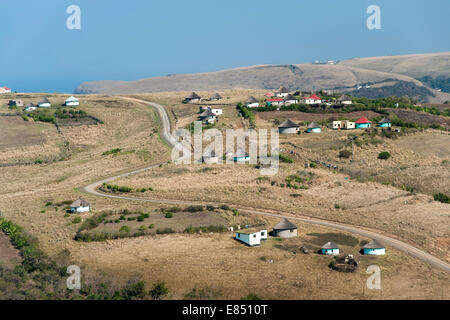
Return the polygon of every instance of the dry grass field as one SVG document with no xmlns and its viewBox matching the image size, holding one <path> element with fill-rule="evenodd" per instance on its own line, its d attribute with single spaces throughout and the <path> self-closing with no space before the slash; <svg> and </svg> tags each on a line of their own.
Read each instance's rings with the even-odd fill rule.
<svg viewBox="0 0 450 320">
<path fill-rule="evenodd" d="M 77 215 L 84 221 L 96 213 L 111 210 L 115 212 L 122 210 L 149 212 L 151 217 L 144 223 L 171 227 L 180 231 L 188 224 L 197 225 L 223 223 L 227 225 L 265 223 L 270 229 L 279 219 L 243 214 L 236 216 L 227 211 L 214 216 L 204 213 L 176 213 L 172 220 L 163 217 L 159 210 L 166 206 L 153 203 L 103 198 L 83 193 L 81 187 L 98 180 L 137 168 L 167 162 L 170 158 L 167 146 L 160 139 L 154 110 L 147 106 L 113 97 L 94 95 L 80 97 L 81 109 L 104 122 L 99 124 L 61 127 L 61 134 L 51 125 L 44 125 L 45 142 L 32 146 L 14 145 L 14 138 L 8 138 L 9 146 L 3 161 L 33 159 L 62 152 L 57 144 L 67 140 L 70 150 L 69 156 L 59 161 L 25 166 L 0 167 L 0 214 L 20 225 L 38 239 L 43 250 L 53 257 L 65 249 L 70 251 L 72 260 L 84 268 L 98 271 L 119 280 L 125 281 L 135 275 L 151 283 L 161 280 L 166 282 L 171 299 L 196 298 L 240 298 L 252 293 L 266 299 L 391 299 L 450 298 L 449 275 L 388 246 L 386 256 L 375 258 L 359 256 L 362 238 L 299 222 L 299 238 L 281 241 L 271 238 L 260 247 L 249 248 L 232 239 L 233 233 L 155 235 L 87 243 L 72 240 L 81 224 L 73 222 L 74 216 L 67 216 L 62 203 L 83 196 L 91 203 L 94 212 Z M 326 131 L 320 135 L 281 136 L 282 150 L 296 152 L 293 164 L 282 164 L 279 173 L 268 180 L 260 178 L 261 172 L 252 165 L 182 165 L 166 164 L 143 173 L 118 180 L 111 183 L 135 187 L 153 187 L 153 191 L 129 195 L 151 199 L 195 200 L 210 204 L 224 203 L 231 205 L 278 210 L 297 215 L 317 217 L 377 229 L 396 236 L 449 261 L 448 205 L 433 201 L 429 194 L 435 189 L 448 190 L 448 161 L 448 154 L 443 147 L 448 138 L 433 131 L 403 136 L 374 148 L 360 147 L 351 167 L 372 168 L 394 174 L 406 162 L 408 175 L 429 176 L 424 183 L 425 191 L 411 193 L 400 188 L 362 179 L 349 179 L 349 173 L 320 168 L 305 169 L 304 164 L 314 159 L 320 159 L 346 167 L 348 160 L 339 160 L 334 144 L 346 139 L 345 134 Z M 361 264 L 355 273 L 339 273 L 328 268 L 331 258 L 312 253 L 304 255 L 294 249 L 304 245 L 312 250 L 330 240 L 336 240 L 344 253 L 354 253 Z M 189 92 L 140 95 L 135 97 L 164 104 L 176 127 L 183 127 L 195 118 L 199 105 L 181 105 L 181 99 Z M 238 116 L 234 105 L 252 95 L 259 98 L 266 92 L 249 90 L 226 90 L 218 92 L 227 99 L 209 105 L 221 105 L 225 112 L 219 123 L 224 123 L 224 128 L 246 127 L 248 123 Z M 379 264 L 382 270 L 382 291 L 365 289 L 366 269 L 369 264 Z M 302 178 L 303 189 L 290 189 L 281 186 L 291 174 Z M 388 149 L 393 156 L 386 162 L 376 159 L 378 151 Z M 257 126 L 272 126 L 270 119 L 257 119 Z M 422 150 L 418 141 L 433 141 L 438 147 L 429 144 Z M 140 225 L 135 221 L 120 222 L 135 229 Z M 432 167 L 441 178 L 433 183 Z M 42 154 L 25 151 L 37 146 Z M 0 238 L 0 251 L 7 247 L 4 239 Z M 119 225 L 108 224 L 101 227 L 117 229 Z M 208 98 L 213 92 L 196 92 Z M 39 96 L 30 95 L 26 100 L 39 100 Z M 118 152 L 110 154 L 103 153 L 119 148 Z M 49 99 L 65 100 L 61 95 Z"/>
</svg>

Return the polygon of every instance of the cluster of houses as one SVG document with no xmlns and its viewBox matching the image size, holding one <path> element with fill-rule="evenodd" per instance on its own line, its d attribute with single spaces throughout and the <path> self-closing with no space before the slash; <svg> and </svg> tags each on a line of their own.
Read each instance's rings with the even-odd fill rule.
<svg viewBox="0 0 450 320">
<path fill-rule="evenodd" d="M 196 93 L 194 91 L 184 98 L 183 103 L 197 103 L 203 101 L 219 101 L 223 99 L 223 98 L 219 93 L 215 93 L 208 99 L 204 99 Z"/>
<path fill-rule="evenodd" d="M 246 229 L 235 231 L 235 239 L 251 247 L 261 245 L 261 242 L 268 239 L 269 234 L 267 229 L 246 228 Z M 297 236 L 298 229 L 296 225 L 285 218 L 283 220 L 273 227 L 272 233 L 273 237 L 286 238 L 292 238 Z M 385 255 L 385 247 L 376 240 L 373 240 L 362 247 L 362 253 L 366 255 Z M 338 245 L 331 240 L 323 245 L 319 251 L 320 254 L 327 255 L 338 255 L 341 253 Z"/>
<path fill-rule="evenodd" d="M 265 106 L 287 106 L 300 103 L 310 105 L 318 105 L 322 104 L 331 105 L 335 104 L 338 105 L 350 105 L 353 103 L 351 98 L 347 95 L 343 95 L 334 102 L 328 100 L 324 100 L 315 94 L 309 95 L 302 97 L 300 92 L 298 91 L 292 94 L 288 91 L 286 87 L 282 86 L 276 92 L 272 93 L 269 92 L 265 94 L 264 102 Z M 246 107 L 251 108 L 256 108 L 261 106 L 260 102 L 253 95 L 247 99 L 245 103 Z"/>
<path fill-rule="evenodd" d="M 49 108 L 53 105 L 47 97 L 43 97 L 37 104 L 29 103 L 25 105 L 24 110 L 25 111 L 33 111 L 37 109 L 38 108 Z M 79 106 L 79 100 L 73 96 L 72 96 L 65 100 L 64 105 L 65 106 Z M 9 100 L 8 105 L 10 107 L 23 107 L 25 103 L 21 100 Z"/>
<path fill-rule="evenodd" d="M 349 120 L 343 120 L 333 121 L 331 128 L 334 130 L 340 130 L 363 129 L 367 129 L 371 128 L 372 122 L 365 117 L 361 117 L 361 118 L 353 122 Z M 300 132 L 300 125 L 288 119 L 282 123 L 278 126 L 278 130 L 280 134 L 294 134 Z M 321 127 L 317 122 L 312 122 L 306 127 L 306 132 L 311 133 L 321 133 Z M 382 128 L 391 128 L 391 122 L 388 118 L 384 118 L 378 122 L 377 127 Z"/>
</svg>

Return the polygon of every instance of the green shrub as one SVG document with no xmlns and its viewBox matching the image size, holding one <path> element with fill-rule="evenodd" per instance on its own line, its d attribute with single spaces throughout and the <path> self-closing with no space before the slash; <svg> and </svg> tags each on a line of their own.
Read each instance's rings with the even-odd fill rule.
<svg viewBox="0 0 450 320">
<path fill-rule="evenodd" d="M 237 209 L 233 209 L 233 216 L 239 216 L 239 211 Z"/>
<path fill-rule="evenodd" d="M 341 150 L 339 153 L 339 158 L 346 158 L 346 159 L 351 157 L 352 153 L 351 151 L 347 150 Z"/>
<path fill-rule="evenodd" d="M 165 214 L 165 218 L 173 218 L 173 213 L 171 212 L 166 212 Z"/>
<path fill-rule="evenodd" d="M 126 226 L 122 226 L 119 230 L 119 232 L 128 233 L 130 232 L 130 227 Z"/>
<path fill-rule="evenodd" d="M 169 228 L 166 228 L 162 229 L 158 229 L 156 230 L 156 234 L 169 234 L 176 233 L 173 229 Z"/>
<path fill-rule="evenodd" d="M 450 203 L 450 197 L 442 193 L 436 193 L 438 194 L 434 194 L 434 200 L 437 201 L 444 203 Z"/>
<path fill-rule="evenodd" d="M 261 300 L 261 299 L 258 295 L 251 293 L 241 299 L 242 300 Z"/>
<path fill-rule="evenodd" d="M 163 297 L 168 294 L 168 289 L 165 284 L 164 282 L 157 282 L 149 292 L 149 293 L 154 300 L 159 300 Z"/>
<path fill-rule="evenodd" d="M 311 162 L 309 166 L 311 167 L 309 168 L 316 168 L 317 166 L 318 165 L 314 162 Z"/>
<path fill-rule="evenodd" d="M 202 206 L 189 206 L 184 209 L 187 212 L 199 212 L 204 210 L 204 207 Z"/>
<path fill-rule="evenodd" d="M 148 228 L 151 229 L 155 228 L 154 227 L 154 224 L 150 224 Z"/>
<path fill-rule="evenodd" d="M 390 158 L 391 156 L 389 152 L 382 152 L 378 155 L 378 159 L 386 160 Z"/>
<path fill-rule="evenodd" d="M 121 290 L 121 294 L 122 298 L 126 300 L 130 300 L 134 298 L 141 298 L 145 297 L 145 292 L 144 288 L 145 286 L 145 282 L 141 281 L 137 281 L 139 282 L 133 282 L 129 283 L 126 287 Z"/>
<path fill-rule="evenodd" d="M 293 159 L 283 154 L 279 154 L 279 159 L 281 162 L 288 163 L 292 163 L 294 162 Z"/>
<path fill-rule="evenodd" d="M 78 216 L 74 218 L 72 222 L 74 224 L 80 223 L 82 221 L 81 217 Z"/>
</svg>

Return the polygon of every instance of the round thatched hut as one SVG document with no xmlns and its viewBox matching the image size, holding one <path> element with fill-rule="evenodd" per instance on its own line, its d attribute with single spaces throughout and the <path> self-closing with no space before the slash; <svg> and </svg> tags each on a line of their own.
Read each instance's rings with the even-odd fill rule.
<svg viewBox="0 0 450 320">
<path fill-rule="evenodd" d="M 273 236 L 277 237 L 286 238 L 296 237 L 297 235 L 297 226 L 285 218 L 282 221 L 273 227 Z"/>
</svg>

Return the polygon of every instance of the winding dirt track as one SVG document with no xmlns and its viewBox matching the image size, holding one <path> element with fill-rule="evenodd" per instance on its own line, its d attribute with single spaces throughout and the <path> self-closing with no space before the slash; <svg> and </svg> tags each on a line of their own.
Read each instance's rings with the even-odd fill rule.
<svg viewBox="0 0 450 320">
<path fill-rule="evenodd" d="M 298 221 L 318 225 L 356 234 L 365 237 L 377 240 L 387 246 L 392 247 L 409 254 L 437 268 L 450 272 L 450 265 L 426 252 L 419 249 L 411 245 L 387 235 L 383 234 L 379 231 L 340 223 L 307 217 L 294 216 L 286 212 L 278 212 L 237 206 L 236 209 L 243 212 L 281 218 L 287 218 Z M 96 196 L 134 201 L 171 204 L 180 205 L 205 205 L 206 203 L 191 201 L 165 200 L 155 200 L 105 194 L 97 191 L 97 187 L 105 182 L 140 173 L 159 166 L 159 164 L 125 173 L 98 181 L 84 187 L 85 191 Z M 161 124 L 160 132 L 162 139 L 172 147 L 176 144 L 176 139 L 170 133 L 171 127 L 169 118 L 166 111 L 163 106 L 155 103 L 137 99 L 124 97 L 119 97 L 127 100 L 152 106 L 157 110 Z"/>
</svg>

